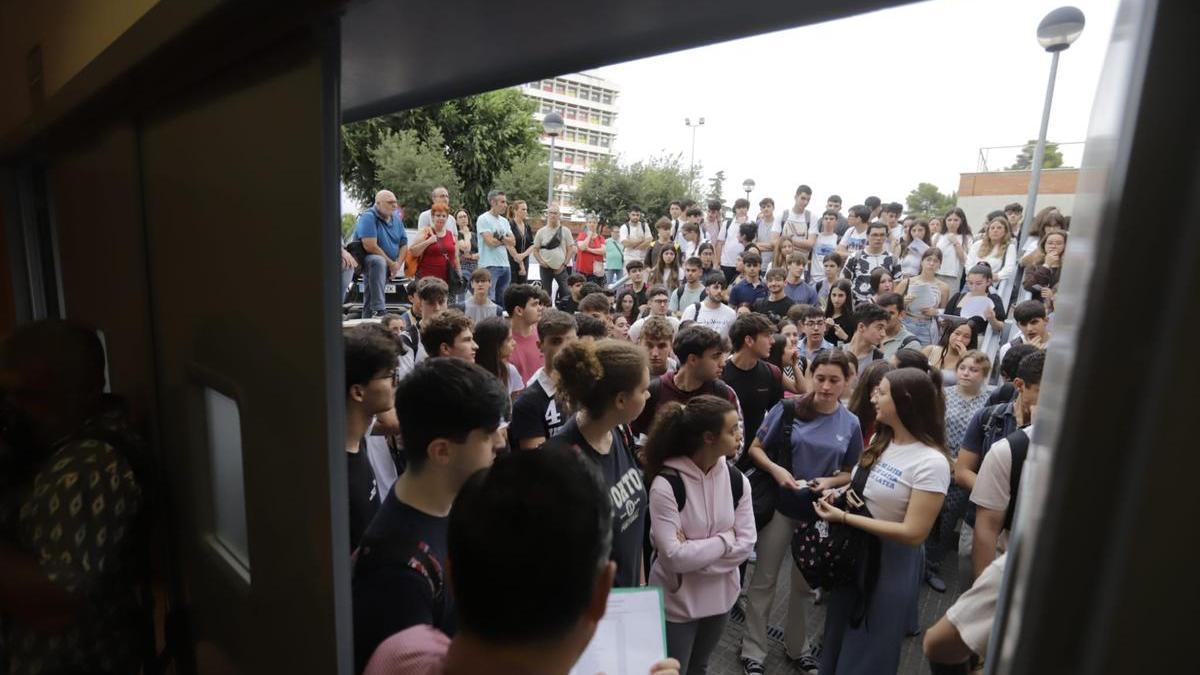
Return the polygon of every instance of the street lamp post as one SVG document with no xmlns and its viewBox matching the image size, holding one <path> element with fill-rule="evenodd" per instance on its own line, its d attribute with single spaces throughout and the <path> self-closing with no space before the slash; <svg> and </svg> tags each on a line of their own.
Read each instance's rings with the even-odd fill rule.
<svg viewBox="0 0 1200 675">
<path fill-rule="evenodd" d="M 742 187 L 746 194 L 746 200 L 749 202 L 750 195 L 756 184 L 753 179 L 748 178 L 743 182 Z"/>
<path fill-rule="evenodd" d="M 694 170 L 694 158 L 696 133 L 697 127 L 705 125 L 705 117 L 700 117 L 694 125 L 690 118 L 685 118 L 685 125 L 690 128 L 692 133 L 691 146 L 689 177 L 689 191 L 695 179 Z"/>
<path fill-rule="evenodd" d="M 1083 12 L 1077 8 L 1065 5 L 1048 13 L 1039 24 L 1037 30 L 1037 40 L 1044 49 L 1052 54 L 1052 60 L 1039 133 L 1032 160 L 1030 180 L 1022 226 L 1017 245 L 1018 253 L 1022 250 L 1033 218 L 1045 150 L 1046 138 L 1060 53 L 1065 50 L 1080 36 L 1085 24 L 1085 18 Z"/>
<path fill-rule="evenodd" d="M 545 115 L 542 121 L 543 128 L 546 134 L 550 137 L 549 154 L 547 201 L 547 210 L 553 201 L 553 185 L 555 141 L 556 137 L 561 134 L 564 125 L 562 116 L 558 112 L 551 111 Z"/>
</svg>

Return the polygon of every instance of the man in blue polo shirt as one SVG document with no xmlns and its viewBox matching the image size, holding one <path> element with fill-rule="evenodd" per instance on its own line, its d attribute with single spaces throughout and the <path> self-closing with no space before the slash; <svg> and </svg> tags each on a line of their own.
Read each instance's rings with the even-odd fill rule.
<svg viewBox="0 0 1200 675">
<path fill-rule="evenodd" d="M 402 219 L 402 211 L 394 194 L 386 189 L 376 193 L 374 207 L 362 213 L 356 222 L 353 241 L 361 241 L 365 252 L 363 267 L 366 291 L 362 317 L 369 318 L 385 313 L 385 283 L 392 276 L 402 274 L 404 256 L 407 245 L 407 237 Z"/>
<path fill-rule="evenodd" d="M 511 270 L 508 251 L 506 247 L 515 244 L 515 239 L 508 221 L 503 215 L 507 209 L 507 199 L 504 191 L 492 190 L 488 195 L 490 210 L 477 217 L 476 229 L 479 240 L 478 244 L 479 256 L 478 267 L 488 269 L 492 278 L 492 301 L 502 305 L 504 291 L 511 281 Z"/>
</svg>

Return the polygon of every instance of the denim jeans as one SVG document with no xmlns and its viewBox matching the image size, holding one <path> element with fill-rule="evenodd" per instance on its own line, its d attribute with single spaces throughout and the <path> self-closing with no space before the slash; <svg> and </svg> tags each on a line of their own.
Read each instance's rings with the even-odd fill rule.
<svg viewBox="0 0 1200 675">
<path fill-rule="evenodd" d="M 389 277 L 387 261 L 384 257 L 377 254 L 370 254 L 364 257 L 364 268 L 363 272 L 365 285 L 365 290 L 362 317 L 368 318 L 385 312 L 385 285 Z"/>
<path fill-rule="evenodd" d="M 605 285 L 610 286 L 623 276 L 623 270 L 617 269 L 605 269 Z"/>
<path fill-rule="evenodd" d="M 565 265 L 557 274 L 545 267 L 539 267 L 539 271 L 542 288 L 551 298 L 553 302 L 556 306 L 566 293 L 568 289 L 567 278 L 569 274 Z M 553 287 L 553 282 L 557 282 L 557 291 Z"/>
<path fill-rule="evenodd" d="M 509 266 L 488 266 L 487 268 L 492 278 L 492 301 L 503 308 L 503 298 L 504 292 L 510 283 L 511 277 L 511 270 Z"/>
</svg>

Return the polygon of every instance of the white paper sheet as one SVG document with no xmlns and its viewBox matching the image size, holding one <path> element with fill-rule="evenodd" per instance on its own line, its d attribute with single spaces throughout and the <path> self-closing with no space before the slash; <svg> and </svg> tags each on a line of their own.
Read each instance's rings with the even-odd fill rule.
<svg viewBox="0 0 1200 675">
<path fill-rule="evenodd" d="M 964 318 L 969 318 L 977 316 L 984 317 L 988 308 L 994 308 L 993 301 L 987 296 L 969 296 L 960 301 L 960 316 Z"/>
<path fill-rule="evenodd" d="M 655 586 L 635 589 L 614 589 L 609 595 L 606 612 L 588 646 L 573 669 L 570 675 L 647 675 L 652 665 L 666 657 L 665 618 L 661 590 Z"/>
<path fill-rule="evenodd" d="M 909 293 L 914 297 L 908 308 L 913 314 L 919 314 L 921 310 L 929 308 L 937 308 L 940 298 L 940 291 L 939 286 L 935 283 L 922 283 L 910 281 Z"/>
</svg>

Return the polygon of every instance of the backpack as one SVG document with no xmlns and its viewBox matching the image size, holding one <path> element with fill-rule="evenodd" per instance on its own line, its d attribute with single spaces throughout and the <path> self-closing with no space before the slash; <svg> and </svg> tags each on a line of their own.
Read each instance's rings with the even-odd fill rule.
<svg viewBox="0 0 1200 675">
<path fill-rule="evenodd" d="M 779 496 L 779 488 L 773 477 L 765 471 L 753 465 L 747 452 L 746 461 L 750 465 L 746 473 L 750 481 L 756 529 L 760 531 L 769 523 L 775 514 Z M 780 433 L 774 438 L 769 440 L 765 450 L 768 457 L 772 462 L 786 466 L 791 463 L 791 430 L 794 423 L 797 398 L 781 400 Z"/>
<path fill-rule="evenodd" d="M 1028 433 L 1021 428 L 1005 437 L 1011 447 L 1012 460 L 1010 470 L 1010 498 L 1005 514 L 1003 529 L 1011 531 L 1011 527 L 1014 519 L 1018 493 L 1023 465 L 1028 453 L 1030 441 Z"/>
<path fill-rule="evenodd" d="M 686 492 L 682 477 L 675 469 L 663 466 L 658 475 L 664 478 L 670 486 L 676 502 L 678 511 L 682 512 L 686 504 Z M 742 481 L 742 473 L 735 465 L 727 464 L 729 471 L 730 487 L 735 509 L 743 496 L 745 487 Z"/>
<path fill-rule="evenodd" d="M 408 536 L 399 540 L 392 537 L 382 538 L 364 538 L 352 556 L 352 577 L 378 570 L 393 570 L 404 568 L 415 570 L 429 585 L 433 598 L 432 609 L 433 625 L 441 629 L 447 617 L 447 594 L 445 588 L 444 572 L 441 564 L 433 555 L 429 546 L 415 537 Z"/>
</svg>

